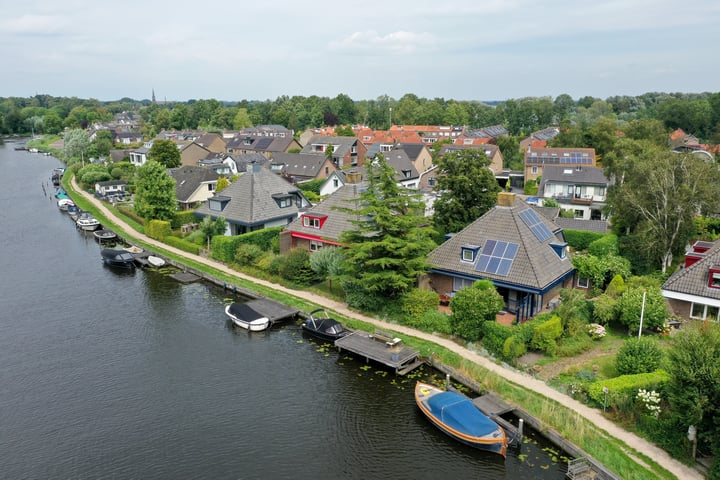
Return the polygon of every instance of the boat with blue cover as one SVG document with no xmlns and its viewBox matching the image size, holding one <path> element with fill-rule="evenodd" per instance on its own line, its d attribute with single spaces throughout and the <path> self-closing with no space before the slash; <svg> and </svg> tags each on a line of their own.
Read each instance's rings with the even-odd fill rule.
<svg viewBox="0 0 720 480">
<path fill-rule="evenodd" d="M 470 446 L 480 449 L 501 454 L 505 458 L 508 442 L 504 429 L 480 411 L 469 398 L 459 393 L 442 389 L 432 385 L 421 382 L 417 382 L 415 389 L 415 397 L 417 405 L 433 424 L 446 434 Z"/>
</svg>

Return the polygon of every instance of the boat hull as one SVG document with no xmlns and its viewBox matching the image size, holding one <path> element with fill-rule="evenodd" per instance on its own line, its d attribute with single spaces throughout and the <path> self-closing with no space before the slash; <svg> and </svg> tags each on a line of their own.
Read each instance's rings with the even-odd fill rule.
<svg viewBox="0 0 720 480">
<path fill-rule="evenodd" d="M 131 254 L 122 250 L 112 249 L 103 249 L 101 252 L 101 256 L 105 264 L 112 267 L 130 269 L 135 267 L 134 258 Z"/>
<path fill-rule="evenodd" d="M 260 331 L 265 330 L 270 326 L 270 322 L 268 318 L 259 315 L 251 309 L 242 306 L 242 304 L 233 304 L 225 306 L 225 312 L 226 314 L 236 326 L 252 331 Z"/>
<path fill-rule="evenodd" d="M 417 382 L 415 390 L 416 403 L 424 415 L 438 428 L 446 434 L 461 442 L 478 449 L 501 454 L 505 458 L 508 440 L 503 429 L 491 420 L 472 404 L 471 400 L 458 393 L 446 391 L 432 385 Z"/>
</svg>

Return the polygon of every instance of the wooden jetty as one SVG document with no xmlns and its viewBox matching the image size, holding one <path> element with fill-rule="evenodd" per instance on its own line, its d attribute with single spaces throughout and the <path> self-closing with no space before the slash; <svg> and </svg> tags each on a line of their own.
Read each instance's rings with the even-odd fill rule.
<svg viewBox="0 0 720 480">
<path fill-rule="evenodd" d="M 335 341 L 335 345 L 339 351 L 346 350 L 355 354 L 365 357 L 367 362 L 372 360 L 394 369 L 396 374 L 404 375 L 416 368 L 424 363 L 419 357 L 419 352 L 403 345 L 401 339 L 395 337 L 384 332 L 377 331 L 373 334 L 357 330 Z"/>
<path fill-rule="evenodd" d="M 170 277 L 182 283 L 192 283 L 201 279 L 201 277 L 192 273 L 188 272 L 176 272 L 172 274 L 171 273 Z"/>
<path fill-rule="evenodd" d="M 289 318 L 293 318 L 299 314 L 300 310 L 266 298 L 258 298 L 256 299 L 248 300 L 245 304 L 257 312 L 268 318 L 271 326 L 278 322 Z"/>
<path fill-rule="evenodd" d="M 504 419 L 501 415 L 509 413 L 514 413 L 515 407 L 507 403 L 500 397 L 490 392 L 473 399 L 472 402 L 476 407 L 488 417 L 494 421 L 505 430 L 511 443 L 521 440 L 522 432 L 510 422 Z"/>
</svg>

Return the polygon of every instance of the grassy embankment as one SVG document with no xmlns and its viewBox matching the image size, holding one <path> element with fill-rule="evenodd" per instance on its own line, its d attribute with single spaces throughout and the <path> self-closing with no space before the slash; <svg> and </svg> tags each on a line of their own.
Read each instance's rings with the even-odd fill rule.
<svg viewBox="0 0 720 480">
<path fill-rule="evenodd" d="M 556 431 L 563 437 L 587 452 L 620 477 L 624 479 L 641 480 L 670 479 L 677 478 L 644 454 L 634 450 L 612 437 L 572 410 L 555 401 L 508 381 L 501 376 L 490 371 L 435 343 L 393 332 L 409 346 L 417 350 L 424 356 L 446 365 L 477 382 L 483 387 L 498 394 L 510 403 L 518 405 Z M 72 189 L 69 173 L 63 180 L 63 185 L 81 209 L 90 211 L 107 227 L 123 235 L 125 239 L 166 257 L 213 276 L 229 284 L 252 291 L 269 298 L 307 312 L 320 307 L 302 298 L 302 290 L 295 295 L 262 285 L 240 276 L 231 275 L 195 260 L 189 255 L 180 255 L 144 242 L 130 232 L 126 232 L 104 215 L 87 200 Z M 372 331 L 375 327 L 370 324 L 332 312 L 336 318 L 351 328 Z M 138 231 L 143 232 L 142 226 L 109 205 L 111 211 Z"/>
</svg>

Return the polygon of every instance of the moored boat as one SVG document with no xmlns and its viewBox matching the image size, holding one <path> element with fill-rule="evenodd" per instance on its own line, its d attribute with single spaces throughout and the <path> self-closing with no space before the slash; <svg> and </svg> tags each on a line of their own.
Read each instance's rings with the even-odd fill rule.
<svg viewBox="0 0 720 480">
<path fill-rule="evenodd" d="M 58 208 L 62 211 L 63 211 L 67 212 L 70 206 L 75 206 L 74 202 L 71 199 L 67 198 L 60 198 L 57 202 Z"/>
<path fill-rule="evenodd" d="M 270 324 L 270 320 L 265 316 L 244 303 L 235 302 L 225 307 L 225 312 L 235 325 L 251 331 L 261 331 L 267 329 Z"/>
<path fill-rule="evenodd" d="M 111 240 L 117 238 L 117 235 L 112 230 L 104 229 L 94 230 L 93 234 L 96 239 L 101 242 L 104 240 Z"/>
<path fill-rule="evenodd" d="M 504 430 L 496 423 L 484 414 L 464 395 L 451 391 L 447 391 L 432 385 L 417 381 L 415 389 L 415 400 L 422 413 L 437 427 L 446 434 L 464 443 L 479 449 L 506 455 L 508 440 Z"/>
<path fill-rule="evenodd" d="M 115 267 L 126 268 L 131 268 L 135 267 L 133 255 L 123 250 L 106 248 L 101 250 L 101 256 L 105 264 Z"/>
<path fill-rule="evenodd" d="M 153 267 L 161 267 L 165 265 L 166 263 L 164 259 L 160 257 L 152 255 L 148 255 L 147 260 L 148 264 Z"/>
<path fill-rule="evenodd" d="M 76 227 L 86 231 L 94 231 L 100 227 L 100 223 L 91 213 L 87 212 L 83 212 L 78 215 L 76 222 Z"/>
<path fill-rule="evenodd" d="M 333 342 L 339 338 L 341 338 L 350 333 L 350 331 L 344 328 L 342 324 L 336 320 L 330 317 L 324 309 L 320 308 L 315 310 L 310 313 L 308 318 L 302 323 L 302 328 L 305 332 L 321 339 Z"/>
<path fill-rule="evenodd" d="M 68 205 L 67 212 L 66 212 L 70 217 L 72 220 L 77 221 L 77 219 L 80 213 L 80 209 L 74 204 L 72 205 Z"/>
</svg>

